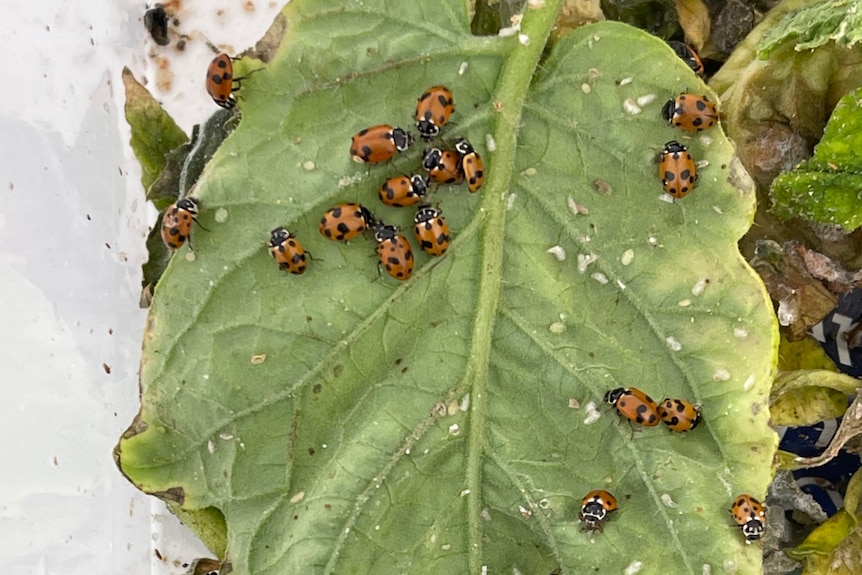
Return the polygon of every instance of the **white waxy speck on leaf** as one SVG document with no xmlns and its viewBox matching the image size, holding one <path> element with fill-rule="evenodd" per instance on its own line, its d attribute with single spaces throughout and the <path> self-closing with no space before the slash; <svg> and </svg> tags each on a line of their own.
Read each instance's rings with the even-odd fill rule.
<svg viewBox="0 0 862 575">
<path fill-rule="evenodd" d="M 714 381 L 727 381 L 731 379 L 731 375 L 728 369 L 720 368 L 715 370 L 713 377 Z"/>
<path fill-rule="evenodd" d="M 566 251 L 562 246 L 556 245 L 545 251 L 552 255 L 559 261 L 565 261 L 566 257 Z"/>
</svg>

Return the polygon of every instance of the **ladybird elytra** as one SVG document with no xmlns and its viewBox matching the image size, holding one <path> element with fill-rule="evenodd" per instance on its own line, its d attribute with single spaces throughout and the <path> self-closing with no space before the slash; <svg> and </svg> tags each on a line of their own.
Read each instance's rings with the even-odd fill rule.
<svg viewBox="0 0 862 575">
<path fill-rule="evenodd" d="M 378 221 L 375 225 L 375 239 L 377 243 L 377 252 L 379 259 L 379 265 L 385 269 L 390 276 L 400 281 L 405 281 L 411 277 L 414 265 L 412 250 L 406 237 L 398 233 L 397 228 Z"/>
<path fill-rule="evenodd" d="M 412 134 L 398 127 L 394 127 L 388 124 L 380 124 L 361 130 L 352 136 L 350 151 L 350 155 L 355 162 L 373 164 L 388 161 L 397 153 L 406 151 L 413 142 Z"/>
<path fill-rule="evenodd" d="M 602 524 L 607 520 L 609 513 L 618 509 L 618 504 L 616 498 L 609 492 L 605 490 L 593 490 L 583 497 L 581 504 L 581 508 L 578 516 L 584 525 L 583 530 L 603 532 Z"/>
<path fill-rule="evenodd" d="M 269 250 L 271 255 L 278 265 L 279 269 L 290 273 L 299 275 L 304 273 L 307 267 L 307 253 L 297 239 L 295 235 L 283 227 L 278 227 L 271 231 L 269 246 Z"/>
<path fill-rule="evenodd" d="M 224 53 L 219 53 L 211 62 L 207 70 L 206 87 L 208 93 L 215 103 L 220 106 L 227 109 L 231 109 L 236 106 L 236 101 L 231 93 L 236 89 L 234 86 L 235 79 L 233 73 L 233 63 L 230 57 Z"/>
<path fill-rule="evenodd" d="M 198 203 L 196 199 L 188 197 L 179 200 L 166 209 L 162 218 L 161 235 L 163 241 L 168 248 L 175 250 L 183 246 L 190 237 L 191 233 L 192 224 L 196 219 L 198 212 Z"/>
<path fill-rule="evenodd" d="M 319 224 L 319 232 L 328 239 L 339 241 L 347 241 L 360 235 L 374 226 L 375 218 L 365 206 L 357 203 L 346 203 L 337 205 L 330 209 L 323 215 Z"/>
<path fill-rule="evenodd" d="M 420 97 L 417 102 L 416 110 L 414 114 L 417 130 L 423 140 L 431 140 L 439 134 L 441 128 L 447 124 L 454 109 L 454 102 L 452 93 L 446 86 L 438 85 L 427 89 Z"/>
<path fill-rule="evenodd" d="M 456 184 L 461 182 L 463 178 L 463 173 L 461 169 L 461 157 L 456 151 L 450 150 L 442 150 L 438 148 L 426 149 L 423 155 L 423 166 L 433 180 L 439 184 Z"/>
<path fill-rule="evenodd" d="M 411 176 L 400 175 L 392 177 L 382 184 L 379 190 L 379 197 L 382 203 L 389 206 L 396 207 L 407 207 L 415 204 L 422 200 L 428 192 L 430 183 L 428 177 L 420 174 L 415 174 Z"/>
<path fill-rule="evenodd" d="M 450 228 L 440 210 L 429 205 L 423 205 L 418 208 L 414 218 L 414 232 L 418 243 L 423 251 L 430 255 L 441 256 L 448 250 L 450 242 Z"/>
<path fill-rule="evenodd" d="M 671 125 L 690 132 L 698 132 L 712 127 L 718 119 L 718 114 L 713 103 L 704 95 L 683 93 L 675 98 L 667 101 L 662 109 L 662 116 Z"/>
<path fill-rule="evenodd" d="M 680 199 L 686 196 L 693 188 L 698 177 L 694 160 L 687 148 L 676 141 L 668 141 L 659 155 L 659 175 L 664 191 L 676 199 Z"/>
<path fill-rule="evenodd" d="M 482 159 L 471 144 L 465 138 L 457 138 L 455 141 L 455 150 L 461 157 L 461 169 L 468 186 L 468 190 L 472 193 L 476 192 L 483 186 L 485 179 L 485 172 L 484 163 Z"/>
<path fill-rule="evenodd" d="M 657 426 L 661 421 L 658 414 L 658 406 L 652 398 L 642 391 L 633 387 L 627 388 L 618 388 L 607 391 L 602 399 L 613 406 L 618 413 L 630 421 L 646 427 Z"/>
<path fill-rule="evenodd" d="M 735 522 L 741 529 L 747 544 L 761 539 L 765 528 L 766 516 L 766 511 L 765 506 L 752 496 L 745 494 L 741 494 L 735 498 L 730 510 Z"/>
<path fill-rule="evenodd" d="M 701 420 L 701 408 L 685 400 L 681 399 L 664 398 L 658 405 L 658 411 L 661 419 L 672 431 L 679 432 L 685 432 L 690 431 L 697 427 Z"/>
</svg>

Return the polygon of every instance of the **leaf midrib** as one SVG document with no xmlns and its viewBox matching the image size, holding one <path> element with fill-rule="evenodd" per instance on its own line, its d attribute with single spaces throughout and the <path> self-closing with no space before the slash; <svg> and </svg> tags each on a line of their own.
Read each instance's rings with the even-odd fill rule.
<svg viewBox="0 0 862 575">
<path fill-rule="evenodd" d="M 516 36 L 510 40 L 517 43 L 503 64 L 493 102 L 499 113 L 493 135 L 497 148 L 485 166 L 487 177 L 479 212 L 485 216 L 479 234 L 481 245 L 478 297 L 465 380 L 470 390 L 471 400 L 466 477 L 467 501 L 467 541 L 468 573 L 481 573 L 483 563 L 482 527 L 480 521 L 483 496 L 481 471 L 487 439 L 485 424 L 488 379 L 493 328 L 499 305 L 503 268 L 503 234 L 505 227 L 506 201 L 515 164 L 518 136 L 524 102 L 542 53 L 564 0 L 549 0 L 542 8 L 525 10 L 521 24 L 521 35 L 529 40 L 524 46 Z"/>
</svg>

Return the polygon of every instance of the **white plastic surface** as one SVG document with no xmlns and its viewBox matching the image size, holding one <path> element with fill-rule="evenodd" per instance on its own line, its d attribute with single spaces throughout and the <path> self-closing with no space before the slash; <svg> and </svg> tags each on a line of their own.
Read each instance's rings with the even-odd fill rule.
<svg viewBox="0 0 862 575">
<path fill-rule="evenodd" d="M 208 552 L 156 500 L 135 490 L 113 465 L 112 449 L 138 409 L 137 375 L 145 311 L 138 309 L 145 237 L 157 214 L 144 198 L 138 165 L 129 148 L 129 129 L 123 117 L 122 67 L 127 64 L 139 79 L 145 79 L 186 132 L 217 109 L 204 91 L 205 68 L 214 55 L 204 37 L 232 55 L 257 41 L 284 3 L 235 0 L 172 0 L 180 22 L 179 31 L 190 36 L 184 51 L 155 45 L 141 24 L 146 4 L 127 0 L 5 0 L 0 21 L 5 69 L 0 111 L 0 435 L 0 572 L 6 575 L 182 574 L 183 564 Z"/>
</svg>

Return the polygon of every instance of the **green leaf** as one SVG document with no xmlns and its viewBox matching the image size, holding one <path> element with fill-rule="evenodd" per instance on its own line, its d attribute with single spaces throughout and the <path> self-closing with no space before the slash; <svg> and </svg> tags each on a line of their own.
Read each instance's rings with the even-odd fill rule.
<svg viewBox="0 0 862 575">
<path fill-rule="evenodd" d="M 142 167 L 141 181 L 144 189 L 148 189 L 165 166 L 167 154 L 187 141 L 188 138 L 145 88 L 138 82 L 128 68 L 124 68 L 122 76 L 126 94 L 125 109 L 126 119 L 131 128 L 131 147 Z"/>
<path fill-rule="evenodd" d="M 859 385 L 859 380 L 845 374 L 827 370 L 799 370 L 779 374 L 774 383 L 769 407 L 774 425 L 785 426 L 801 426 L 812 425 L 816 422 L 842 416 L 848 408 L 848 395 L 854 395 Z"/>
<path fill-rule="evenodd" d="M 802 6 L 788 13 L 762 40 L 759 47 L 760 57 L 765 60 L 777 48 L 787 43 L 792 43 L 796 51 L 800 52 L 814 49 L 834 41 L 837 45 L 851 47 L 862 39 L 862 7 L 858 0 L 829 0 Z"/>
<path fill-rule="evenodd" d="M 753 192 L 727 183 L 739 165 L 719 128 L 689 140 L 660 118 L 663 101 L 693 85 L 707 91 L 664 42 L 619 23 L 600 23 L 565 35 L 539 64 L 560 3 L 525 11 L 520 37 L 474 38 L 462 1 L 397 2 L 293 1 L 284 10 L 287 36 L 268 68 L 243 83 L 242 123 L 219 149 L 193 192 L 204 206 L 200 218 L 211 233 L 195 232 L 195 258 L 178 251 L 158 287 L 149 318 L 141 369 L 142 412 L 116 449 L 123 472 L 146 493 L 169 493 L 186 510 L 218 509 L 225 518 L 228 560 L 237 573 L 468 573 L 520 571 L 526 573 L 620 572 L 640 560 L 642 573 L 702 573 L 705 566 L 733 565 L 737 573 L 760 573 L 761 553 L 731 526 L 727 508 L 736 493 L 765 493 L 777 440 L 768 426 L 767 396 L 776 359 L 777 331 L 765 290 L 735 248 L 753 213 Z M 419 251 L 413 278 L 401 284 L 377 272 L 373 242 L 360 238 L 346 245 L 325 240 L 315 231 L 321 214 L 336 202 L 361 201 L 383 219 L 409 230 L 413 212 L 380 206 L 376 190 L 387 176 L 419 166 L 421 145 L 388 165 L 356 166 L 347 154 L 351 134 L 382 121 L 408 127 L 418 94 L 441 82 L 455 93 L 456 112 L 441 144 L 463 133 L 486 159 L 487 185 L 477 194 L 446 186 L 434 194 L 453 230 L 453 245 L 444 257 L 432 260 Z M 634 431 L 603 405 L 592 423 L 589 412 L 609 388 L 627 386 L 703 404 L 704 423 L 686 436 L 658 427 Z M 681 202 L 663 202 L 654 154 L 670 139 L 684 140 L 701 165 L 699 186 Z M 264 247 L 270 229 L 285 224 L 314 256 L 304 276 L 288 276 L 277 269 Z M 582 496 L 597 487 L 613 491 L 621 504 L 601 533 L 584 534 L 577 517 Z M 547 251 L 556 245 L 567 253 L 562 261 Z"/>
<path fill-rule="evenodd" d="M 770 404 L 770 411 L 774 425 L 783 426 L 801 426 L 812 425 L 820 421 L 842 416 L 846 410 L 848 402 L 846 395 L 834 390 L 823 387 L 806 387 L 801 389 L 784 393 Z"/>
<path fill-rule="evenodd" d="M 819 342 L 810 336 L 798 341 L 790 341 L 782 334 L 780 340 L 778 353 L 779 357 L 778 368 L 779 372 L 802 370 L 826 370 L 835 372 L 839 370 L 826 354 Z"/>
<path fill-rule="evenodd" d="M 858 88 L 841 99 L 834 111 L 825 129 L 822 139 L 815 149 L 814 156 L 791 172 L 783 173 L 773 182 L 772 191 L 775 201 L 774 212 L 783 217 L 799 216 L 821 222 L 839 224 L 850 232 L 862 225 L 862 212 L 859 208 L 862 197 L 862 130 L 862 88 Z"/>
<path fill-rule="evenodd" d="M 153 202 L 160 211 L 186 195 L 196 182 L 204 168 L 220 145 L 235 127 L 239 116 L 232 110 L 218 109 L 204 124 L 194 126 L 190 141 L 170 151 L 165 158 L 165 166 L 147 191 L 147 199 Z M 150 125 L 145 129 L 157 131 L 160 127 L 156 124 Z"/>
<path fill-rule="evenodd" d="M 838 513 L 812 531 L 802 544 L 795 548 L 787 551 L 789 557 L 799 560 L 814 561 L 818 563 L 824 563 L 818 558 L 827 558 L 831 560 L 830 555 L 837 545 L 846 539 L 853 529 L 856 523 L 852 515 L 841 509 Z M 826 561 L 827 566 L 832 561 Z M 831 572 L 829 571 L 813 571 L 817 572 Z"/>
<path fill-rule="evenodd" d="M 810 0 L 782 0 L 736 49 L 722 68 L 710 81 L 710 86 L 721 95 L 721 106 L 728 135 L 737 145 L 737 153 L 760 189 L 766 191 L 778 175 L 808 158 L 813 147 L 821 139 L 826 121 L 841 97 L 862 84 L 862 44 L 826 43 L 815 49 L 798 50 L 795 35 L 781 35 L 791 22 L 806 27 L 810 26 L 801 10 L 812 7 Z M 791 223 L 787 229 L 767 214 L 758 214 L 758 224 L 770 238 L 799 238 L 799 223 Z M 770 47 L 766 62 L 760 48 L 767 37 L 784 38 L 783 42 Z M 817 8 L 829 9 L 838 3 L 830 1 L 817 2 Z M 765 193 L 761 201 L 769 204 Z"/>
<path fill-rule="evenodd" d="M 176 148 L 166 155 L 163 169 L 147 191 L 147 197 L 160 211 L 160 221 L 166 209 L 180 198 L 185 197 L 196 183 L 204 168 L 220 145 L 235 127 L 239 116 L 232 111 L 219 108 L 203 125 L 194 125 L 191 141 Z M 161 225 L 156 225 L 149 233 L 146 242 L 149 258 L 142 266 L 142 280 L 143 294 L 141 300 L 141 307 L 148 307 L 151 300 L 151 293 L 164 272 L 172 256 L 172 251 L 164 243 L 161 236 Z M 159 131 L 158 121 L 150 125 L 136 127 L 138 131 Z"/>
</svg>

